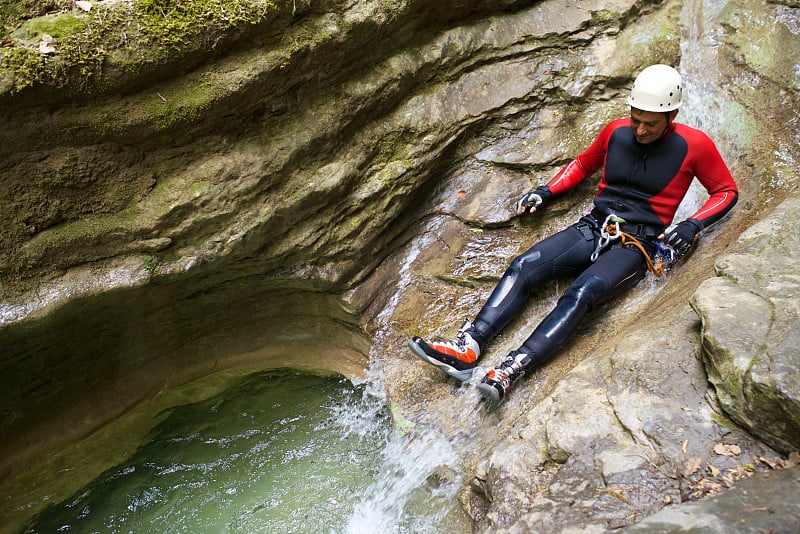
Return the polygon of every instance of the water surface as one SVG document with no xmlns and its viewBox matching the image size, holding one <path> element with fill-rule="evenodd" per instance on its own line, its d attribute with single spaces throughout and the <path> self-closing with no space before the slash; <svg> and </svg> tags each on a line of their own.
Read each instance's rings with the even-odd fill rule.
<svg viewBox="0 0 800 534">
<path fill-rule="evenodd" d="M 261 532 L 280 533 L 365 532 L 387 527 L 396 532 L 444 531 L 454 495 L 443 490 L 436 477 L 435 445 L 414 446 L 393 430 L 382 399 L 371 394 L 367 385 L 356 385 L 338 376 L 319 376 L 288 370 L 276 370 L 252 374 L 212 398 L 171 408 L 169 415 L 153 429 L 150 439 L 129 459 L 105 472 L 67 499 L 44 510 L 29 525 L 26 532 Z"/>
</svg>

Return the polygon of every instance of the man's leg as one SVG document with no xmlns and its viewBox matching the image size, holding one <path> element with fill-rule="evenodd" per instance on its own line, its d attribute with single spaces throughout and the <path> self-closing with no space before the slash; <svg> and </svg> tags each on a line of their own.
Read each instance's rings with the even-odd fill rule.
<svg viewBox="0 0 800 534">
<path fill-rule="evenodd" d="M 580 222 L 547 238 L 513 260 L 473 322 L 473 326 L 487 341 L 499 333 L 509 322 L 515 318 L 533 291 L 543 283 L 556 277 L 577 275 L 591 265 L 590 255 L 594 249 L 597 236 L 586 223 Z"/>
<path fill-rule="evenodd" d="M 604 253 L 574 281 L 559 300 L 556 306 L 537 327 L 520 348 L 512 352 L 496 367 L 488 372 L 479 388 L 495 402 L 501 401 L 513 383 L 528 372 L 548 361 L 562 344 L 570 338 L 585 315 L 596 305 L 614 298 L 633 287 L 646 275 L 647 269 L 646 263 L 642 255 L 638 250 L 616 246 Z"/>
<path fill-rule="evenodd" d="M 409 347 L 418 357 L 460 380 L 468 380 L 485 345 L 493 337 L 515 317 L 533 289 L 543 282 L 557 275 L 576 274 L 590 264 L 589 258 L 594 246 L 595 236 L 587 222 L 579 222 L 537 244 L 513 260 L 488 300 L 473 322 L 466 321 L 454 340 L 432 341 L 415 335 L 409 342 Z"/>
</svg>

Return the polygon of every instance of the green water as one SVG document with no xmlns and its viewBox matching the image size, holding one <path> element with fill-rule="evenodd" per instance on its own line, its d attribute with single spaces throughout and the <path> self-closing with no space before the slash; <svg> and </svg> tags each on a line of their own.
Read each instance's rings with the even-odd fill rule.
<svg viewBox="0 0 800 534">
<path fill-rule="evenodd" d="M 380 454 L 388 435 L 389 421 L 380 415 L 369 432 L 351 432 L 341 421 L 340 407 L 361 397 L 364 390 L 343 379 L 310 375 L 287 371 L 274 371 L 251 375 L 232 388 L 211 399 L 174 408 L 169 416 L 153 430 L 151 440 L 126 462 L 107 471 L 70 498 L 43 511 L 27 529 L 34 532 L 330 532 L 345 524 L 360 496 L 378 472 Z"/>
<path fill-rule="evenodd" d="M 214 533 L 233 532 L 261 533 L 464 532 L 467 524 L 457 505 L 454 490 L 437 477 L 445 458 L 452 458 L 446 442 L 400 436 L 391 426 L 384 400 L 369 391 L 369 385 L 357 385 L 338 377 L 325 377 L 287 370 L 276 370 L 249 375 L 213 398 L 176 407 L 152 430 L 149 441 L 124 462 L 108 470 L 61 503 L 50 505 L 30 522 L 24 532 Z"/>
</svg>

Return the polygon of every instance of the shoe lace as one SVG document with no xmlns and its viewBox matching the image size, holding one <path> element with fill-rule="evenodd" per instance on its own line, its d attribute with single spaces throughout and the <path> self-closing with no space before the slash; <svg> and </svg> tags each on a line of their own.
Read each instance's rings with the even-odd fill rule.
<svg viewBox="0 0 800 534">
<path fill-rule="evenodd" d="M 467 343 L 467 337 L 466 339 L 467 331 L 459 331 L 456 336 L 454 342 L 459 350 L 465 350 Z"/>
<path fill-rule="evenodd" d="M 529 355 L 522 353 L 517 354 L 509 354 L 494 370 L 499 374 L 500 381 L 505 386 L 509 384 L 514 380 L 522 376 L 525 372 L 524 368 Z"/>
</svg>

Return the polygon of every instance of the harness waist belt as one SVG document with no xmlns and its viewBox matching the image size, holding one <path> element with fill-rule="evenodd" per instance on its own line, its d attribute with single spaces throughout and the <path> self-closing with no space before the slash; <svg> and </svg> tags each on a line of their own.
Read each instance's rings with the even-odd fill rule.
<svg viewBox="0 0 800 534">
<path fill-rule="evenodd" d="M 622 232 L 628 233 L 636 236 L 650 238 L 656 237 L 664 232 L 664 228 L 641 224 L 632 224 L 622 223 L 618 226 Z M 608 214 L 603 214 L 596 206 L 589 214 L 601 225 L 606 218 Z"/>
</svg>

